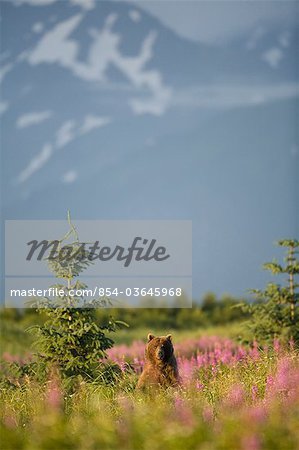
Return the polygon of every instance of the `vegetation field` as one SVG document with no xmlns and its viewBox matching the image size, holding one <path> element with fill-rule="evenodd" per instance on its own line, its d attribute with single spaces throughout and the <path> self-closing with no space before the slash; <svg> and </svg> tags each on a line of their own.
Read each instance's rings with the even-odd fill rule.
<svg viewBox="0 0 299 450">
<path fill-rule="evenodd" d="M 298 284 L 294 277 L 299 274 L 299 262 L 295 257 L 299 242 L 287 240 L 280 243 L 289 248 L 284 267 L 274 261 L 266 266 L 274 273 L 288 275 L 287 286 L 269 283 L 264 291 L 255 291 L 257 303 L 243 302 L 227 296 L 219 299 L 210 294 L 192 308 L 184 308 L 182 304 L 167 308 L 157 308 L 119 309 L 99 308 L 97 302 L 82 308 L 75 307 L 68 290 L 79 283 L 74 274 L 68 275 L 76 266 L 65 267 L 59 259 L 56 263 L 61 278 L 68 283 L 63 303 L 58 306 L 46 298 L 42 308 L 21 311 L 8 309 L 0 311 L 1 327 L 1 407 L 0 450 L 214 450 L 299 450 L 299 303 Z M 154 339 L 150 333 L 163 337 L 171 351 L 167 360 L 165 348 L 160 347 L 151 356 L 155 364 L 159 359 L 159 367 L 165 367 L 171 360 L 174 365 L 171 342 L 173 342 L 179 373 L 179 383 L 165 383 L 166 377 L 152 386 L 146 385 L 144 390 L 138 389 L 137 382 L 150 355 L 144 351 Z"/>
<path fill-rule="evenodd" d="M 2 371 L 5 375 L 2 380 L 1 399 L 1 446 L 2 450 L 85 449 L 206 449 L 241 449 L 248 450 L 271 449 L 298 449 L 299 435 L 299 373 L 298 354 L 291 344 L 282 348 L 278 341 L 270 348 L 259 347 L 257 342 L 251 346 L 239 344 L 237 338 L 240 324 L 192 330 L 173 330 L 173 338 L 181 379 L 181 387 L 144 393 L 134 389 L 144 362 L 145 329 L 123 329 L 117 337 L 117 344 L 108 351 L 108 360 L 118 364 L 120 371 L 109 380 L 88 382 L 79 380 L 75 390 L 70 391 L 54 368 L 42 383 L 21 372 L 7 372 L 7 367 L 16 362 L 21 363 L 33 357 L 25 350 L 29 341 L 19 339 L 22 334 L 23 320 L 18 326 L 15 322 L 10 334 L 11 349 L 17 349 L 19 353 L 8 351 L 2 353 Z M 160 335 L 163 330 L 151 330 Z"/>
</svg>

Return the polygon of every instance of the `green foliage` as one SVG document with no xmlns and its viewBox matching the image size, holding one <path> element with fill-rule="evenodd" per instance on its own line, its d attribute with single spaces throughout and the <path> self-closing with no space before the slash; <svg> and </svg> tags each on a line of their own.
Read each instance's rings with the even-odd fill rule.
<svg viewBox="0 0 299 450">
<path fill-rule="evenodd" d="M 249 325 L 251 331 L 259 342 L 272 341 L 277 337 L 285 341 L 292 339 L 299 344 L 299 328 L 298 324 L 299 318 L 299 301 L 298 284 L 295 280 L 295 276 L 299 275 L 299 262 L 297 258 L 299 244 L 299 240 L 280 240 L 277 245 L 287 248 L 286 255 L 283 266 L 275 260 L 270 263 L 266 263 L 263 267 L 275 275 L 287 274 L 287 281 L 285 286 L 273 283 L 269 283 L 264 290 L 254 290 L 252 291 L 257 301 L 254 304 L 245 306 L 245 310 L 251 312 L 251 318 Z"/>
<path fill-rule="evenodd" d="M 150 299 L 151 307 L 135 308 L 113 308 L 113 310 L 108 308 L 97 310 L 97 317 L 100 322 L 107 321 L 112 313 L 115 319 L 129 323 L 131 329 L 167 329 L 180 330 L 204 328 L 213 325 L 223 325 L 235 322 L 241 322 L 247 318 L 249 314 L 236 307 L 242 299 L 237 299 L 227 295 L 218 299 L 214 293 L 207 293 L 203 298 L 201 304 L 194 302 L 190 309 L 189 303 L 180 304 L 180 307 L 172 307 L 162 308 L 157 306 L 162 302 L 160 300 L 156 303 L 154 299 Z M 212 298 L 211 304 L 207 305 Z"/>
<path fill-rule="evenodd" d="M 93 379 L 100 367 L 100 360 L 105 359 L 106 355 L 105 350 L 113 346 L 113 340 L 105 335 L 105 331 L 115 331 L 117 325 L 111 320 L 106 324 L 100 327 L 95 321 L 95 313 L 93 309 L 86 308 L 82 309 L 68 308 L 49 308 L 44 311 L 48 318 L 43 325 L 37 325 L 28 329 L 35 334 L 36 338 L 34 345 L 38 350 L 38 356 L 41 362 L 47 363 L 48 367 L 56 366 L 65 377 L 71 377 L 80 375 L 86 379 Z"/>
<path fill-rule="evenodd" d="M 49 268 L 62 282 L 50 287 L 63 291 L 63 295 L 53 299 L 45 298 L 37 303 L 38 311 L 46 317 L 44 323 L 30 327 L 28 331 L 34 334 L 35 340 L 34 345 L 38 351 L 37 355 L 40 367 L 45 374 L 54 368 L 58 370 L 63 378 L 79 377 L 89 381 L 98 378 L 102 378 L 102 374 L 108 370 L 104 362 L 106 356 L 106 350 L 112 347 L 114 342 L 106 333 L 116 331 L 118 324 L 110 317 L 105 323 L 99 324 L 96 319 L 95 307 L 106 306 L 109 300 L 105 298 L 93 299 L 87 303 L 83 298 L 69 295 L 71 290 L 86 289 L 87 285 L 80 282 L 77 278 L 83 270 L 91 264 L 86 255 L 81 254 L 79 259 L 77 254 L 80 244 L 77 233 L 69 217 L 70 230 L 59 242 L 58 252 L 54 259 L 48 261 Z M 64 257 L 71 254 L 77 256 Z M 70 237 L 74 240 L 69 242 Z"/>
</svg>

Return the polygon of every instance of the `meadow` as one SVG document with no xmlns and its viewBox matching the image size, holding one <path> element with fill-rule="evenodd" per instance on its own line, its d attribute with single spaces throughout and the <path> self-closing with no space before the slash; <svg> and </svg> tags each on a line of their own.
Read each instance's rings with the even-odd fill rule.
<svg viewBox="0 0 299 450">
<path fill-rule="evenodd" d="M 241 326 L 236 322 L 232 325 L 180 330 L 162 329 L 151 330 L 157 335 L 172 332 L 181 379 L 181 387 L 144 393 L 134 389 L 144 363 L 145 329 L 124 329 L 115 334 L 117 344 L 108 351 L 108 360 L 121 369 L 109 382 L 98 380 L 89 383 L 82 379 L 71 393 L 67 388 L 54 368 L 46 381 L 41 384 L 25 374 L 14 377 L 3 377 L 1 393 L 1 450 L 48 450 L 149 449 L 258 450 L 262 449 L 293 450 L 299 449 L 299 369 L 298 352 L 292 342 L 283 346 L 277 340 L 268 346 L 259 346 L 258 341 L 250 345 L 240 343 L 237 338 Z M 32 357 L 28 349 L 29 342 L 21 326 L 16 324 L 5 344 L 6 351 L 2 353 L 2 373 L 7 365 L 16 362 L 22 364 Z"/>
</svg>

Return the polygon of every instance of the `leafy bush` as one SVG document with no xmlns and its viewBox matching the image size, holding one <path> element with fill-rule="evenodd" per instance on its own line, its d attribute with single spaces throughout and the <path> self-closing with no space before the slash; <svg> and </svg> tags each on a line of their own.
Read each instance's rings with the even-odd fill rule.
<svg viewBox="0 0 299 450">
<path fill-rule="evenodd" d="M 271 341 L 275 338 L 279 338 L 286 341 L 291 340 L 299 344 L 299 329 L 298 325 L 299 317 L 299 296 L 298 289 L 299 285 L 294 278 L 299 274 L 299 262 L 296 256 L 299 245 L 299 240 L 282 240 L 278 242 L 279 246 L 287 248 L 286 257 L 284 258 L 285 266 L 281 265 L 275 260 L 270 263 L 264 264 L 264 268 L 275 275 L 288 275 L 287 282 L 285 286 L 273 283 L 269 283 L 264 290 L 252 290 L 257 300 L 254 304 L 245 306 L 245 310 L 251 312 L 251 319 L 249 323 L 249 327 L 252 333 L 259 342 Z"/>
</svg>

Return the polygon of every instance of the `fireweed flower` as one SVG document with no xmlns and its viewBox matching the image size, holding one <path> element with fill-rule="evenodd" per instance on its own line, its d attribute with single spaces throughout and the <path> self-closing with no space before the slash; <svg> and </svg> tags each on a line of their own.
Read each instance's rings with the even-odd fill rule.
<svg viewBox="0 0 299 450">
<path fill-rule="evenodd" d="M 2 359 L 7 362 L 13 363 L 14 362 L 20 363 L 21 359 L 19 356 L 13 355 L 8 352 L 4 352 L 2 355 Z"/>
<path fill-rule="evenodd" d="M 211 365 L 215 366 L 220 363 L 225 364 L 232 364 L 245 358 L 248 354 L 245 348 L 237 345 L 228 339 L 213 337 L 204 337 L 197 339 L 189 339 L 175 345 L 175 348 L 177 359 L 182 361 L 191 360 L 193 365 L 199 367 L 203 367 Z M 114 360 L 119 360 L 132 361 L 136 358 L 143 362 L 144 356 L 144 343 L 141 341 L 134 341 L 130 346 L 124 345 L 119 345 L 112 348 L 107 351 L 109 359 Z"/>
<path fill-rule="evenodd" d="M 291 351 L 294 351 L 295 347 L 295 343 L 292 337 L 289 342 L 289 347 Z"/>
<path fill-rule="evenodd" d="M 249 356 L 254 360 L 258 360 L 260 356 L 260 353 L 258 348 L 258 344 L 255 340 L 253 343 L 253 346 L 249 353 Z"/>
<path fill-rule="evenodd" d="M 268 415 L 268 408 L 269 407 L 264 404 L 258 404 L 258 405 L 250 407 L 245 410 L 245 415 L 247 419 L 249 424 L 255 423 L 259 424 L 265 422 L 266 419 Z"/>
<path fill-rule="evenodd" d="M 174 401 L 175 417 L 179 418 L 180 423 L 184 425 L 184 426 L 193 427 L 195 423 L 193 414 L 191 406 L 187 404 L 187 402 L 178 394 L 176 395 L 175 396 Z"/>
<path fill-rule="evenodd" d="M 46 395 L 46 405 L 51 408 L 51 409 L 56 410 L 60 409 L 62 402 L 62 393 L 60 385 L 57 378 L 53 378 L 49 383 L 48 388 Z"/>
<path fill-rule="evenodd" d="M 204 388 L 204 385 L 198 381 L 196 381 L 196 389 L 201 390 L 205 389 Z"/>
<path fill-rule="evenodd" d="M 225 403 L 227 406 L 232 408 L 239 407 L 243 404 L 244 400 L 244 390 L 242 385 L 240 384 L 237 384 L 233 385 L 226 398 Z"/>
<path fill-rule="evenodd" d="M 191 361 L 185 358 L 178 358 L 178 363 L 179 371 L 183 384 L 188 384 L 192 381 L 194 368 L 194 364 L 191 363 Z"/>
<path fill-rule="evenodd" d="M 266 384 L 266 393 L 267 395 L 271 393 L 273 389 L 274 383 L 274 379 L 272 375 L 270 375 L 267 377 Z"/>
<path fill-rule="evenodd" d="M 204 407 L 202 411 L 202 416 L 204 421 L 207 422 L 212 422 L 214 418 L 213 408 L 209 405 L 204 406 Z"/>
<path fill-rule="evenodd" d="M 284 398 L 289 400 L 293 400 L 296 398 L 296 394 L 299 393 L 299 372 L 298 368 L 294 367 L 292 362 L 290 358 L 284 357 L 278 361 L 278 365 L 277 370 L 275 382 L 276 382 L 276 387 L 277 391 L 283 394 Z"/>
<path fill-rule="evenodd" d="M 251 389 L 252 399 L 254 402 L 257 398 L 258 394 L 258 388 L 255 384 Z"/>
<path fill-rule="evenodd" d="M 273 347 L 276 354 L 278 354 L 280 352 L 281 348 L 279 339 L 274 339 L 273 343 Z"/>
<path fill-rule="evenodd" d="M 247 355 L 246 351 L 245 350 L 245 349 L 240 346 L 239 346 L 236 353 L 236 360 L 239 361 L 244 360 Z"/>
<path fill-rule="evenodd" d="M 125 372 L 127 368 L 127 365 L 125 361 L 123 360 L 119 361 L 116 361 L 117 363 L 120 367 L 122 372 Z"/>
<path fill-rule="evenodd" d="M 290 359 L 285 357 L 278 360 L 277 369 L 275 374 L 267 376 L 265 397 L 268 401 L 281 399 L 287 397 L 292 393 L 297 390 L 298 383 L 299 379 L 299 373 L 297 368 L 292 367 L 292 363 Z"/>
<path fill-rule="evenodd" d="M 282 358 L 278 363 L 277 370 L 275 378 L 275 385 L 276 391 L 280 392 L 288 390 L 289 386 L 291 368 L 289 359 L 287 358 Z"/>
<path fill-rule="evenodd" d="M 141 373 L 144 365 L 144 361 L 140 359 L 136 358 L 135 357 L 133 362 L 135 370 L 137 373 Z"/>
<path fill-rule="evenodd" d="M 241 449 L 244 450 L 259 450 L 262 448 L 260 438 L 256 435 L 251 435 L 243 437 L 241 444 Z"/>
</svg>

